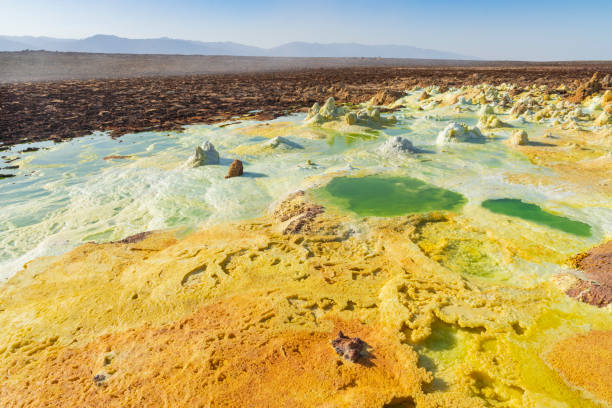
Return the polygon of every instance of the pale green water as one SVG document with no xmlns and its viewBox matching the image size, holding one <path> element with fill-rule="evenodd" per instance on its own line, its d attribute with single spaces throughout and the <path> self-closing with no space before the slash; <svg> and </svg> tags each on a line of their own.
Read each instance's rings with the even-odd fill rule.
<svg viewBox="0 0 612 408">
<path fill-rule="evenodd" d="M 201 225 L 256 217 L 266 213 L 275 202 L 295 190 L 322 186 L 322 181 L 340 177 L 330 185 L 355 196 L 347 209 L 362 214 L 391 216 L 403 213 L 447 209 L 462 212 L 492 197 L 519 197 L 525 201 L 549 208 L 563 216 L 593 226 L 591 237 L 576 237 L 581 246 L 587 247 L 612 234 L 612 212 L 607 201 L 595 195 L 589 197 L 560 193 L 554 188 L 508 184 L 501 174 L 514 172 L 553 175 L 551 171 L 534 165 L 501 143 L 506 134 L 480 144 L 466 143 L 440 148 L 435 145 L 436 136 L 456 115 L 446 109 L 428 111 L 400 111 L 398 125 L 384 130 L 345 133 L 327 129 L 319 132 L 323 138 L 307 138 L 291 132 L 282 135 L 303 148 L 259 156 L 233 154 L 232 150 L 241 145 L 260 143 L 264 138 L 241 133 L 241 128 L 254 124 L 250 122 L 222 127 L 202 125 L 186 127 L 183 132 L 147 132 L 125 136 L 118 140 L 99 134 L 57 144 L 41 143 L 35 145 L 49 149 L 19 154 L 25 146 L 18 146 L 1 153 L 0 167 L 19 165 L 19 170 L 1 170 L 17 176 L 0 180 L 0 279 L 16 272 L 27 261 L 39 256 L 60 254 L 84 242 L 116 240 L 141 231 L 178 227 L 193 229 Z M 377 153 L 377 147 L 392 135 L 401 135 L 409 139 L 423 153 L 389 160 Z M 221 165 L 185 168 L 183 164 L 196 146 L 210 140 L 221 154 Z M 228 165 L 234 157 L 244 161 L 245 177 L 224 180 Z M 461 114 L 461 120 L 473 125 L 477 120 L 476 112 Z M 107 155 L 133 155 L 129 160 L 102 160 Z M 352 178 L 365 175 L 390 175 L 392 182 L 377 176 L 356 181 Z M 300 124 L 304 114 L 277 120 Z M 375 195 L 359 198 L 364 182 Z M 544 132 L 544 127 L 532 127 L 529 132 Z M 308 160 L 317 165 L 306 165 Z M 410 116 L 403 119 L 402 112 Z"/>
</svg>

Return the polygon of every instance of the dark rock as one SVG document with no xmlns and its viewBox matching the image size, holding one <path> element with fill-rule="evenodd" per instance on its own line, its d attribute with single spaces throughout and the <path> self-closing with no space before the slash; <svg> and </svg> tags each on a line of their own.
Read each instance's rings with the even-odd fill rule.
<svg viewBox="0 0 612 408">
<path fill-rule="evenodd" d="M 358 337 L 352 338 L 345 336 L 340 330 L 337 337 L 337 338 L 331 341 L 331 343 L 338 355 L 352 362 L 358 362 L 361 357 L 362 352 L 366 349 L 366 343 Z"/>
<path fill-rule="evenodd" d="M 134 157 L 130 155 L 111 155 L 104 157 L 103 160 L 107 160 L 124 159 L 128 159 L 132 157 Z"/>
<path fill-rule="evenodd" d="M 15 177 L 15 175 L 13 174 L 1 174 L 0 172 L 0 179 Z"/>
<path fill-rule="evenodd" d="M 115 241 L 111 243 L 131 244 L 139 242 L 143 240 L 151 234 L 152 234 L 152 231 L 144 231 L 146 232 L 141 232 L 127 237 L 121 240 Z"/>
<path fill-rule="evenodd" d="M 393 103 L 404 96 L 406 96 L 404 92 L 387 89 L 378 92 L 371 98 L 370 103 L 375 106 L 389 105 Z"/>
<path fill-rule="evenodd" d="M 226 179 L 243 175 L 243 164 L 240 160 L 236 159 L 231 163 L 228 173 L 225 177 Z"/>
<path fill-rule="evenodd" d="M 99 386 L 104 385 L 102 384 L 106 381 L 107 377 L 105 374 L 98 374 L 93 377 L 93 381 Z"/>
</svg>

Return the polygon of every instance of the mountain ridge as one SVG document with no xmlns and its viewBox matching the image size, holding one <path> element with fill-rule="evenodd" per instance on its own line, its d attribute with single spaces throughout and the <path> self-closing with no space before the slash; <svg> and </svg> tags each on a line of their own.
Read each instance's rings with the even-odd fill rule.
<svg viewBox="0 0 612 408">
<path fill-rule="evenodd" d="M 17 36 L 0 36 L 0 51 L 8 51 L 37 50 L 70 52 L 145 54 L 202 55 L 262 56 L 277 57 L 354 57 L 377 58 L 412 58 L 468 60 L 480 58 L 444 51 L 428 49 L 405 45 L 384 44 L 380 45 L 370 45 L 355 43 L 312 43 L 299 41 L 291 42 L 270 48 L 262 48 L 228 41 L 222 42 L 205 42 L 201 41 L 177 39 L 165 37 L 146 39 L 130 39 L 113 35 L 97 34 L 83 39 L 65 39 L 49 37 Z"/>
</svg>

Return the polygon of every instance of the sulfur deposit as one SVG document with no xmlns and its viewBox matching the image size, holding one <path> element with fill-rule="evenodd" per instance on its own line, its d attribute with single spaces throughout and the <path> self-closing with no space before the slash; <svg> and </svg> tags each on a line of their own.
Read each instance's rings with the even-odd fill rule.
<svg viewBox="0 0 612 408">
<path fill-rule="evenodd" d="M 610 279 L 612 223 L 612 141 L 609 123 L 597 122 L 612 98 L 591 83 L 580 102 L 570 102 L 563 92 L 543 86 L 520 88 L 512 84 L 416 88 L 357 105 L 338 106 L 332 98 L 302 114 L 265 122 L 249 121 L 188 127 L 171 135 L 154 133 L 127 135 L 123 141 L 84 138 L 15 156 L 15 176 L 3 181 L 0 226 L 0 327 L 0 406 L 5 407 L 273 407 L 598 407 L 611 405 L 610 380 L 612 325 Z M 373 105 L 392 105 L 394 115 Z M 112 156 L 130 156 L 130 160 L 103 160 Z"/>
</svg>

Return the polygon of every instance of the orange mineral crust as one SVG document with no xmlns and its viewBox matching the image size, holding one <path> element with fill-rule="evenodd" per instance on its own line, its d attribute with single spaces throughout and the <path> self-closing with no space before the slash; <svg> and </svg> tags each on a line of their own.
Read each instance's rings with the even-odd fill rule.
<svg viewBox="0 0 612 408">
<path fill-rule="evenodd" d="M 593 331 L 565 339 L 554 345 L 547 355 L 548 362 L 568 383 L 608 403 L 612 403 L 612 372 L 610 368 L 612 364 L 612 331 Z"/>
</svg>

